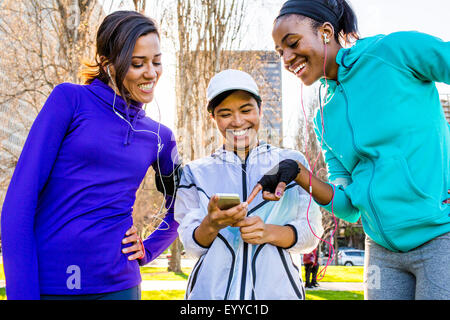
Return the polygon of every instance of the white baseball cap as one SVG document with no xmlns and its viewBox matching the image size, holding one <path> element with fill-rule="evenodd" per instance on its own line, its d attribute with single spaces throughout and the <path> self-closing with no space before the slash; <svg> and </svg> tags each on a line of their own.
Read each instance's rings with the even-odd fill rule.
<svg viewBox="0 0 450 320">
<path fill-rule="evenodd" d="M 233 90 L 241 90 L 246 91 L 252 94 L 261 100 L 259 93 L 258 86 L 254 80 L 248 73 L 238 70 L 228 69 L 216 74 L 210 81 L 207 90 L 208 111 L 212 112 L 209 105 L 212 100 L 222 93 Z"/>
</svg>

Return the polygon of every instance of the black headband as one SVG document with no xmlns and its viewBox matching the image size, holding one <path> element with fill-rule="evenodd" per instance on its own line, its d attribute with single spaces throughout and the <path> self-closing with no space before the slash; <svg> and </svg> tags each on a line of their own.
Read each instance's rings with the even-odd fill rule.
<svg viewBox="0 0 450 320">
<path fill-rule="evenodd" d="M 330 22 L 336 29 L 339 25 L 339 18 L 337 14 L 331 9 L 320 1 L 308 0 L 290 0 L 285 2 L 280 11 L 277 19 L 284 15 L 291 14 L 296 14 L 305 16 L 315 20 L 319 22 Z"/>
</svg>

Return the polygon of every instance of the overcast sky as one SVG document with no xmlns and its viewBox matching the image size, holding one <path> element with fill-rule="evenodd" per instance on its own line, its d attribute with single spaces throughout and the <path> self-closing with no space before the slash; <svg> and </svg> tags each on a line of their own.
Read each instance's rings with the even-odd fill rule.
<svg viewBox="0 0 450 320">
<path fill-rule="evenodd" d="M 362 37 L 365 37 L 382 33 L 390 33 L 395 31 L 414 30 L 432 34 L 441 38 L 446 41 L 450 41 L 450 0 L 353 0 L 348 2 L 350 2 L 358 18 L 359 30 Z M 268 45 L 273 48 L 271 35 L 272 23 L 278 12 L 285 0 L 249 0 L 254 4 L 255 10 L 249 10 L 248 17 L 248 24 L 256 28 L 249 30 L 249 38 L 257 39 L 259 45 L 264 46 Z M 256 31 L 259 37 L 254 37 Z"/>
</svg>

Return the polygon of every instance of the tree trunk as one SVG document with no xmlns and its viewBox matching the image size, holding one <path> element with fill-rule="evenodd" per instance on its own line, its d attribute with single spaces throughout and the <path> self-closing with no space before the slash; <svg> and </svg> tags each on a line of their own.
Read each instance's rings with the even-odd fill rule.
<svg viewBox="0 0 450 320">
<path fill-rule="evenodd" d="M 170 248 L 171 256 L 169 260 L 168 271 L 171 272 L 182 272 L 181 265 L 181 243 L 179 237 L 177 237 L 175 241 L 172 244 Z"/>
</svg>

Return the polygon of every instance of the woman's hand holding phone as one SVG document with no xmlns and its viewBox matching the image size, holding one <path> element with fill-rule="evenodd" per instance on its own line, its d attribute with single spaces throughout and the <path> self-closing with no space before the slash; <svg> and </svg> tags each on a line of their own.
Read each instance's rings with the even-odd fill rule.
<svg viewBox="0 0 450 320">
<path fill-rule="evenodd" d="M 207 217 L 209 225 L 218 231 L 226 227 L 231 226 L 243 219 L 244 219 L 247 213 L 248 204 L 245 202 L 239 204 L 228 209 L 221 209 L 220 200 L 220 195 L 214 195 L 210 200 L 208 206 L 208 215 Z"/>
<path fill-rule="evenodd" d="M 206 248 L 210 246 L 217 236 L 220 230 L 224 228 L 235 224 L 246 217 L 247 213 L 248 204 L 244 202 L 225 210 L 220 208 L 219 203 L 219 195 L 213 195 L 208 204 L 208 213 L 194 232 L 194 238 L 199 245 Z"/>
</svg>

